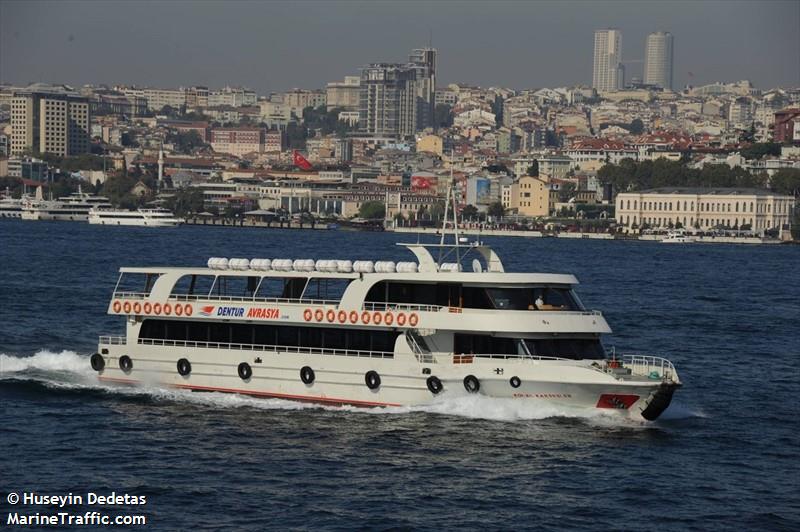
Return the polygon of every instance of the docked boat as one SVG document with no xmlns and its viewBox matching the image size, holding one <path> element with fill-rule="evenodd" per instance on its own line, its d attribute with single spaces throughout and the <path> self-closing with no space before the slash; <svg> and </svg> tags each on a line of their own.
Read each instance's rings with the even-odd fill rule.
<svg viewBox="0 0 800 532">
<path fill-rule="evenodd" d="M 134 211 L 111 209 L 94 208 L 90 210 L 88 220 L 90 224 L 105 225 L 141 226 L 158 227 L 173 227 L 181 224 L 183 221 L 175 217 L 171 211 L 159 208 L 153 209 L 138 209 Z"/>
<path fill-rule="evenodd" d="M 204 267 L 122 267 L 107 313 L 124 318 L 125 332 L 122 336 L 102 336 L 90 363 L 101 381 L 127 384 L 154 383 L 196 391 L 214 391 L 321 403 L 366 406 L 419 405 L 443 398 L 461 398 L 474 394 L 556 405 L 614 410 L 637 419 L 655 420 L 667 407 L 681 382 L 672 363 L 657 356 L 608 354 L 601 343 L 601 336 L 612 332 L 601 312 L 584 308 L 574 289 L 578 282 L 572 274 L 507 273 L 498 254 L 480 242 L 467 242 L 456 233 L 453 243 L 415 244 L 403 244 L 415 258 L 407 262 L 348 260 L 210 258 Z"/>
<path fill-rule="evenodd" d="M 0 197 L 0 218 L 21 218 L 23 201 L 27 199 L 24 195 L 23 198 L 14 198 L 7 192 L 5 196 Z"/>
<path fill-rule="evenodd" d="M 668 232 L 666 237 L 660 240 L 661 243 L 692 243 L 696 242 L 696 238 L 688 233 L 682 229 L 672 230 Z"/>
<path fill-rule="evenodd" d="M 41 187 L 38 187 L 34 198 L 30 198 L 22 202 L 21 218 L 25 220 L 84 221 L 88 220 L 90 210 L 94 208 L 100 209 L 113 208 L 108 198 L 85 193 L 80 190 L 69 195 L 54 200 L 50 199 L 43 199 Z"/>
</svg>

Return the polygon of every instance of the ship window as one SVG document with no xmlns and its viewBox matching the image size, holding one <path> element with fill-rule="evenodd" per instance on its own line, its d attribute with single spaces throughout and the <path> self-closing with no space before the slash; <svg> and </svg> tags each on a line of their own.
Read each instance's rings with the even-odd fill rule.
<svg viewBox="0 0 800 532">
<path fill-rule="evenodd" d="M 307 278 L 291 278 L 285 279 L 284 288 L 281 297 L 285 299 L 300 299 L 304 291 L 307 282 Z"/>
<path fill-rule="evenodd" d="M 350 282 L 350 279 L 316 278 L 311 278 L 308 283 L 303 294 L 303 299 L 332 300 L 340 300 Z"/>
<path fill-rule="evenodd" d="M 200 297 L 204 297 L 209 294 L 214 283 L 215 277 L 211 275 L 186 275 L 179 278 L 173 287 L 171 293 L 174 295 L 188 295 Z"/>
<path fill-rule="evenodd" d="M 254 276 L 218 276 L 211 291 L 211 296 L 215 297 L 232 298 L 252 298 L 257 287 L 259 278 Z"/>
<path fill-rule="evenodd" d="M 602 345 L 599 339 L 526 339 L 525 342 L 531 355 L 538 356 L 574 359 L 601 359 L 605 357 L 605 353 Z"/>
<path fill-rule="evenodd" d="M 524 354 L 519 344 L 519 340 L 512 338 L 473 334 L 454 334 L 454 353 L 459 354 L 498 354 L 513 355 Z"/>
<path fill-rule="evenodd" d="M 114 293 L 121 292 L 128 292 L 144 294 L 149 294 L 151 291 L 155 282 L 161 274 L 159 273 L 130 273 L 126 272 L 120 274 Z"/>
</svg>

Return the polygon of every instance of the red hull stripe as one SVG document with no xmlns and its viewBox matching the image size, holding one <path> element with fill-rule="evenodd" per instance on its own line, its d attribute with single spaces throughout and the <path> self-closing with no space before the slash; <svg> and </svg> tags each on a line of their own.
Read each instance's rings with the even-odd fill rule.
<svg viewBox="0 0 800 532">
<path fill-rule="evenodd" d="M 203 391 L 213 391 L 263 397 L 278 398 L 306 402 L 342 405 L 365 406 L 403 406 L 400 404 L 364 401 L 333 398 L 324 398 L 320 397 L 285 394 L 251 391 L 239 389 L 199 386 L 175 384 L 176 385 L 167 385 L 176 388 Z M 97 377 L 102 381 L 106 381 L 127 384 L 139 384 L 136 380 L 107 377 Z"/>
</svg>

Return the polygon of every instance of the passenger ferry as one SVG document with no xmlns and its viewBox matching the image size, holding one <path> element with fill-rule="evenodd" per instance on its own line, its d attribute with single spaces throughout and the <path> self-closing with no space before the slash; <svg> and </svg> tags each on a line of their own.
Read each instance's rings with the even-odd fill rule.
<svg viewBox="0 0 800 532">
<path fill-rule="evenodd" d="M 183 221 L 176 217 L 168 210 L 159 208 L 155 209 L 139 209 L 135 211 L 94 208 L 90 210 L 88 220 L 90 224 L 107 225 L 142 226 L 159 227 L 173 227 L 181 224 Z"/>
<path fill-rule="evenodd" d="M 38 186 L 35 198 L 23 201 L 22 205 L 21 218 L 25 220 L 88 221 L 89 211 L 93 208 L 113 208 L 108 198 L 85 193 L 80 190 L 67 196 L 61 197 L 56 200 L 45 200 L 42 196 L 42 188 Z"/>
<path fill-rule="evenodd" d="M 0 218 L 21 218 L 23 202 L 29 198 L 25 195 L 21 198 L 13 198 L 7 188 L 4 195 L 0 195 Z"/>
<path fill-rule="evenodd" d="M 579 283 L 573 275 L 506 272 L 500 257 L 485 244 L 460 240 L 450 247 L 442 244 L 404 244 L 417 260 L 405 262 L 378 261 L 210 258 L 205 268 L 122 268 L 107 313 L 125 318 L 124 336 L 102 336 L 90 363 L 102 381 L 131 384 L 156 382 L 188 390 L 227 392 L 321 403 L 366 406 L 418 405 L 442 398 L 459 398 L 474 394 L 551 404 L 615 410 L 638 419 L 655 420 L 667 407 L 680 381 L 672 362 L 655 356 L 607 354 L 600 338 L 611 331 L 601 312 L 585 309 L 573 288 Z"/>
</svg>

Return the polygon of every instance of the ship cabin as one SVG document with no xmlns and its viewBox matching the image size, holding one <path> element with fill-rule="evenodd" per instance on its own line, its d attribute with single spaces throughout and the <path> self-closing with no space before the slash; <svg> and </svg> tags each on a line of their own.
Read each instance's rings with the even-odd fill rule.
<svg viewBox="0 0 800 532">
<path fill-rule="evenodd" d="M 157 345 L 228 346 L 233 349 L 283 350 L 391 358 L 397 352 L 437 353 L 453 356 L 514 356 L 581 359 L 606 357 L 599 336 L 611 331 L 599 311 L 587 311 L 572 288 L 578 283 L 573 275 L 507 273 L 493 251 L 482 250 L 483 263 L 474 261 L 472 271 L 464 272 L 460 263 L 435 263 L 429 253 L 416 263 L 246 259 L 210 259 L 208 268 L 122 268 L 108 313 L 128 315 L 128 341 Z M 181 308 L 180 313 L 153 312 L 157 308 Z"/>
</svg>

